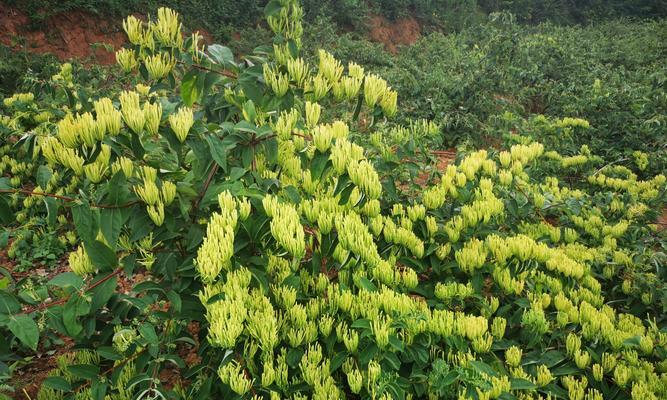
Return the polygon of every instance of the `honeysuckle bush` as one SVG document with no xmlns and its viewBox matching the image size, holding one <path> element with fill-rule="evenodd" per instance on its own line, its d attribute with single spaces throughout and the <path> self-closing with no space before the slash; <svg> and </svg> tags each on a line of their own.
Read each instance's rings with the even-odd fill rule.
<svg viewBox="0 0 667 400">
<path fill-rule="evenodd" d="M 36 275 L 16 281 L 8 270 L 0 294 L 1 362 L 11 370 L 61 347 L 55 365 L 41 385 L 38 399 L 223 398 L 397 398 L 495 398 L 656 399 L 667 396 L 667 344 L 664 240 L 652 223 L 665 200 L 665 175 L 640 178 L 632 168 L 605 162 L 584 146 L 575 154 L 559 154 L 524 134 L 511 135 L 502 149 L 463 149 L 455 164 L 431 173 L 426 186 L 397 191 L 394 174 L 403 173 L 404 155 L 426 162 L 429 145 L 440 140 L 436 123 L 420 120 L 402 128 L 389 122 L 397 110 L 397 97 L 386 81 L 355 64 L 344 65 L 322 49 L 315 65 L 301 59 L 301 8 L 296 0 L 271 1 L 264 10 L 275 41 L 240 60 L 220 44 L 201 47 L 199 34 L 184 35 L 177 13 L 165 8 L 146 21 L 129 16 L 123 25 L 131 45 L 117 53 L 125 89 L 108 96 L 75 85 L 67 64 L 52 80 L 59 83 L 51 93 L 17 93 L 3 101 L 0 215 L 9 258 L 17 244 L 52 235 L 69 251 L 62 269 L 44 279 Z M 581 129 L 586 120 L 544 120 L 554 129 Z M 25 227 L 41 227 L 32 238 L 19 238 L 13 234 Z"/>
<path fill-rule="evenodd" d="M 667 29 L 666 21 L 630 21 L 622 19 L 581 26 L 559 26 L 547 23 L 533 26 L 518 23 L 514 16 L 505 13 L 492 15 L 487 22 L 452 34 L 433 33 L 425 35 L 413 45 L 401 47 L 396 56 L 384 51 L 381 44 L 373 44 L 351 33 L 343 35 L 324 35 L 320 40 L 342 61 L 352 60 L 387 79 L 399 93 L 402 103 L 396 118 L 428 118 L 441 125 L 443 138 L 450 145 L 468 141 L 477 146 L 494 142 L 495 138 L 524 128 L 546 146 L 571 155 L 583 144 L 587 144 L 595 153 L 610 162 L 631 165 L 633 151 L 646 152 L 651 160 L 649 171 L 651 176 L 664 172 L 667 164 L 664 128 L 667 109 L 664 87 L 666 67 L 662 37 Z M 541 115 L 549 119 L 578 118 L 588 120 L 590 129 L 578 129 L 565 137 L 562 129 L 545 132 L 541 126 L 530 127 L 523 123 Z"/>
</svg>

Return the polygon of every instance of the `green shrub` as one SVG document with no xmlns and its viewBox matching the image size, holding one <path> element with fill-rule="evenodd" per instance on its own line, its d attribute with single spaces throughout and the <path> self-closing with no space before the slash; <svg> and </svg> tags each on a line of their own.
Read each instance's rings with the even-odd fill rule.
<svg viewBox="0 0 667 400">
<path fill-rule="evenodd" d="M 508 136 L 504 149 L 463 151 L 445 171 L 433 171 L 420 188 L 396 184 L 410 162 L 428 174 L 430 149 L 441 139 L 438 125 L 421 119 L 402 126 L 387 121 L 398 112 L 395 93 L 382 78 L 353 63 L 345 66 L 323 49 L 316 64 L 299 58 L 302 36 L 299 3 L 271 1 L 264 10 L 275 33 L 274 42 L 239 60 L 221 44 L 201 50 L 195 36 L 183 41 L 176 13 L 163 9 L 148 24 L 130 16 L 125 23 L 131 46 L 119 51 L 122 89 L 105 96 L 96 83 L 78 83 L 67 63 L 40 93 L 17 93 L 3 100 L 0 194 L 0 212 L 6 244 L 19 228 L 43 218 L 46 230 L 71 250 L 65 262 L 69 270 L 45 278 L 35 274 L 19 281 L 3 277 L 0 296 L 1 359 L 18 362 L 73 340 L 74 346 L 62 349 L 37 396 L 44 399 L 215 398 L 474 398 L 663 398 L 667 393 L 667 290 L 664 285 L 664 245 L 651 223 L 667 197 L 665 175 L 639 178 L 632 168 L 608 164 L 583 146 L 576 155 L 561 155 L 519 131 Z M 585 120 L 537 120 L 545 132 L 587 129 Z M 638 154 L 637 170 L 646 169 L 646 160 Z M 16 239 L 8 247 L 8 257 L 15 257 Z"/>
</svg>

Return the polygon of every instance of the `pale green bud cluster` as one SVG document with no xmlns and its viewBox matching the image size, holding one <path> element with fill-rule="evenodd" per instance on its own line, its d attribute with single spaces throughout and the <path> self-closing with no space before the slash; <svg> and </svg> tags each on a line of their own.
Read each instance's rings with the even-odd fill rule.
<svg viewBox="0 0 667 400">
<path fill-rule="evenodd" d="M 128 49 L 124 48 L 119 50 L 115 53 L 116 61 L 121 67 L 124 72 L 128 73 L 134 71 L 139 66 L 139 62 L 137 59 L 136 52 L 132 49 Z"/>
<path fill-rule="evenodd" d="M 223 383 L 229 385 L 232 390 L 239 395 L 243 395 L 249 392 L 254 382 L 248 378 L 242 366 L 236 362 L 232 361 L 218 369 L 218 375 Z"/>
<path fill-rule="evenodd" d="M 198 252 L 195 264 L 200 276 L 205 283 L 211 283 L 218 279 L 219 274 L 223 270 L 229 270 L 231 266 L 230 260 L 233 254 L 233 248 L 235 235 L 234 230 L 236 226 L 238 217 L 238 213 L 236 209 L 236 202 L 228 192 L 222 192 L 219 196 L 219 203 L 221 207 L 221 213 L 214 213 L 207 227 L 207 234 Z"/>
<path fill-rule="evenodd" d="M 270 224 L 272 236 L 279 244 L 297 260 L 303 258 L 305 254 L 305 236 L 298 212 L 292 205 L 278 202 L 276 198 L 269 195 L 264 198 L 263 205 L 267 213 L 272 219 Z"/>
<path fill-rule="evenodd" d="M 264 80 L 269 88 L 279 97 L 283 97 L 289 89 L 289 76 L 281 72 L 277 67 L 275 68 L 270 67 L 268 64 L 264 64 L 263 68 L 263 72 Z"/>
<path fill-rule="evenodd" d="M 76 274 L 80 276 L 84 276 L 91 273 L 95 271 L 94 267 L 84 247 L 81 245 L 74 251 L 69 254 L 68 259 L 69 266 L 72 271 Z"/>
<path fill-rule="evenodd" d="M 194 123 L 194 117 L 193 110 L 188 107 L 181 107 L 178 111 L 174 113 L 169 115 L 169 123 L 178 140 L 182 143 L 185 142 L 189 132 Z"/>
<path fill-rule="evenodd" d="M 143 107 L 143 111 L 145 119 L 145 125 L 146 129 L 149 133 L 157 136 L 162 116 L 162 107 L 160 103 L 152 103 L 146 102 Z"/>
</svg>

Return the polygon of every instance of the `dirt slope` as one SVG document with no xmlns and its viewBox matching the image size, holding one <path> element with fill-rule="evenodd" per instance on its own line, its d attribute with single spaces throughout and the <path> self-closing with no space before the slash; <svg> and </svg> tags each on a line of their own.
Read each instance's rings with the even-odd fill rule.
<svg viewBox="0 0 667 400">
<path fill-rule="evenodd" d="M 406 17 L 400 18 L 395 21 L 390 21 L 385 17 L 378 15 L 371 15 L 368 20 L 368 38 L 373 41 L 383 43 L 387 50 L 395 54 L 399 45 L 411 45 L 421 37 L 421 26 L 415 18 L 411 17 Z"/>
<path fill-rule="evenodd" d="M 30 23 L 29 17 L 21 11 L 15 8 L 6 6 L 0 2 L 0 43 L 18 49 L 23 48 L 29 52 L 42 53 L 51 53 L 63 61 L 72 58 L 86 59 L 102 64 L 110 64 L 115 62 L 114 51 L 124 44 L 124 34 L 119 23 L 106 20 L 98 16 L 79 11 L 58 14 L 47 19 L 34 30 L 29 29 Z M 105 48 L 102 43 L 108 44 L 110 48 Z"/>
</svg>

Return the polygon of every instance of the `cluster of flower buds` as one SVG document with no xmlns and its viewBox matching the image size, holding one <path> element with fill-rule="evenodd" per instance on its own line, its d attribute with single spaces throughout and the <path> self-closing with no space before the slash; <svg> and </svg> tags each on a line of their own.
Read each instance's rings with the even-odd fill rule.
<svg viewBox="0 0 667 400">
<path fill-rule="evenodd" d="M 249 392 L 254 382 L 248 378 L 242 366 L 233 360 L 232 362 L 226 364 L 218 369 L 218 375 L 223 383 L 227 384 L 234 392 L 241 396 Z"/>
<path fill-rule="evenodd" d="M 303 227 L 301 223 L 299 213 L 291 204 L 279 202 L 276 197 L 269 195 L 263 199 L 263 206 L 266 212 L 272 219 L 270 225 L 272 234 L 275 240 L 288 252 L 297 260 L 303 258 L 305 254 L 305 236 Z"/>
<path fill-rule="evenodd" d="M 292 40 L 297 46 L 301 46 L 301 38 L 303 34 L 302 20 L 303 12 L 299 1 L 293 0 L 286 0 L 281 2 L 281 7 L 279 12 L 274 15 L 268 16 L 267 21 L 269 26 L 274 33 L 288 40 Z"/>
<path fill-rule="evenodd" d="M 182 143 L 185 142 L 189 132 L 194 123 L 194 119 L 193 110 L 188 107 L 181 107 L 178 111 L 174 113 L 169 115 L 169 123 L 178 140 Z"/>
<path fill-rule="evenodd" d="M 91 273 L 95 271 L 94 267 L 84 247 L 81 245 L 74 251 L 69 254 L 68 261 L 71 271 L 80 276 L 84 276 Z"/>
<path fill-rule="evenodd" d="M 280 72 L 279 68 L 275 67 L 272 68 L 269 64 L 264 64 L 263 69 L 263 74 L 264 80 L 268 86 L 278 97 L 282 97 L 286 94 L 289 89 L 289 78 L 287 74 Z"/>
<path fill-rule="evenodd" d="M 198 251 L 195 266 L 202 280 L 206 283 L 213 283 L 218 279 L 221 271 L 230 269 L 231 265 L 231 260 L 234 250 L 234 246 L 235 230 L 238 218 L 237 205 L 236 201 L 229 192 L 222 192 L 218 198 L 221 209 L 221 213 L 213 213 L 207 227 L 207 234 L 201 246 Z"/>
</svg>

